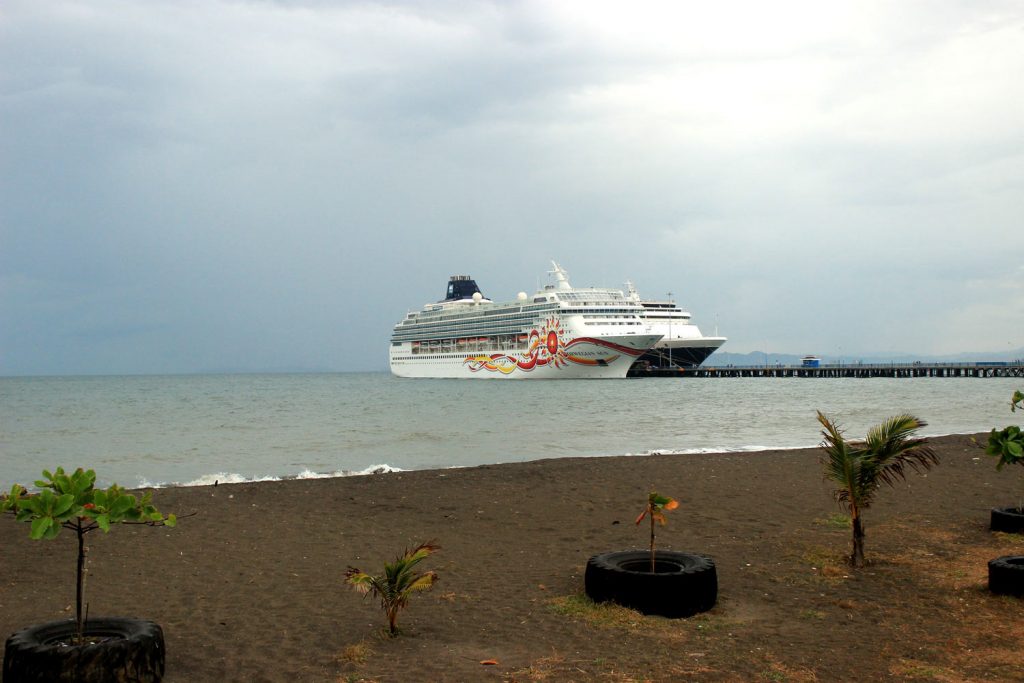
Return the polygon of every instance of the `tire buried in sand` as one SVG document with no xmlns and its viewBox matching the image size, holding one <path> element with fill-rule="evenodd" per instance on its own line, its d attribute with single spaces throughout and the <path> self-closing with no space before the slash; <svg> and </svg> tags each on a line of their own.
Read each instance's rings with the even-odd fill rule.
<svg viewBox="0 0 1024 683">
<path fill-rule="evenodd" d="M 1011 533 L 1024 533 L 1024 512 L 1018 507 L 1007 507 L 1003 508 L 992 508 L 991 515 L 990 527 L 992 531 L 997 531 Z"/>
<path fill-rule="evenodd" d="M 84 629 L 85 638 L 97 641 L 79 645 L 66 645 L 74 636 L 76 627 L 75 620 L 62 620 L 24 628 L 10 636 L 6 642 L 3 666 L 3 681 L 22 683 L 107 683 L 113 681 L 120 683 L 159 683 L 163 677 L 165 665 L 165 648 L 162 628 L 154 622 L 136 619 L 111 617 L 88 619 Z"/>
<path fill-rule="evenodd" d="M 716 604 L 718 587 L 716 567 L 712 558 L 700 554 L 663 550 L 656 553 L 655 572 L 650 572 L 650 551 L 621 551 L 595 555 L 588 560 L 585 576 L 585 592 L 595 602 L 612 601 L 648 615 L 658 615 L 673 618 L 687 617 L 710 609 Z"/>
<path fill-rule="evenodd" d="M 990 560 L 988 564 L 989 576 L 989 590 L 994 593 L 1024 597 L 1024 556 L 1005 556 Z"/>
</svg>

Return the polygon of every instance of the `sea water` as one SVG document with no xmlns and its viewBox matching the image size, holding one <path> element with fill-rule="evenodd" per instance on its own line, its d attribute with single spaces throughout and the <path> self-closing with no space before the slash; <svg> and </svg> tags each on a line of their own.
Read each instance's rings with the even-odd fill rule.
<svg viewBox="0 0 1024 683">
<path fill-rule="evenodd" d="M 819 409 L 840 422 L 852 439 L 894 413 L 909 412 L 928 421 L 924 434 L 974 433 L 1020 421 L 1009 409 L 1009 398 L 1021 380 L 998 378 L 651 378 L 620 380 L 488 381 L 395 378 L 386 373 L 0 378 L 0 486 L 5 491 L 15 482 L 31 485 L 43 469 L 93 467 L 104 481 L 131 487 L 205 484 L 301 477 L 341 476 L 391 470 L 436 469 L 560 457 L 734 451 L 815 446 L 820 440 Z"/>
</svg>

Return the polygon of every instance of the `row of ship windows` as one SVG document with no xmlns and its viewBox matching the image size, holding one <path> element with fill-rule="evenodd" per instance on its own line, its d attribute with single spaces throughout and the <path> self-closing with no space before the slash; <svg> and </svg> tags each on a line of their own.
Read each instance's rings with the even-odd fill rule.
<svg viewBox="0 0 1024 683">
<path fill-rule="evenodd" d="M 507 323 L 510 321 L 527 322 L 543 320 L 543 316 L 539 316 L 531 313 L 532 314 L 512 314 L 508 315 L 494 316 L 483 318 L 475 316 L 471 318 L 453 318 L 448 317 L 443 319 L 435 317 L 425 318 L 421 318 L 417 320 L 406 320 L 401 323 L 401 327 L 415 327 L 421 325 L 472 325 L 502 323 Z"/>
<path fill-rule="evenodd" d="M 516 325 L 511 321 L 496 321 L 490 325 L 475 324 L 463 326 L 456 326 L 437 324 L 421 324 L 404 326 L 396 331 L 396 336 L 408 337 L 412 336 L 419 337 L 437 334 L 467 335 L 485 333 L 495 334 L 520 332 L 523 325 Z M 621 325 L 621 324 L 636 325 L 642 324 L 635 316 L 629 315 L 616 316 L 602 315 L 584 315 L 585 324 L 589 325 L 598 324 Z M 627 320 L 631 322 L 614 322 L 620 320 Z"/>
<path fill-rule="evenodd" d="M 397 346 L 403 341 L 414 342 L 419 338 L 428 335 L 430 331 L 423 330 L 415 334 L 399 332 L 395 334 L 392 340 L 392 345 Z M 604 326 L 639 326 L 643 324 L 637 321 L 612 321 L 603 320 L 599 321 L 584 321 L 584 325 L 589 326 L 599 325 Z M 522 336 L 519 329 L 501 329 L 489 330 L 477 328 L 476 332 L 486 332 L 497 337 L 511 337 Z M 517 345 L 514 339 L 502 340 L 502 348 L 526 348 L 525 341 L 521 340 Z M 436 330 L 434 334 L 460 334 L 459 330 Z M 474 347 L 475 343 L 471 341 L 467 344 L 470 349 Z M 451 345 L 453 341 L 449 339 L 441 342 Z M 491 346 L 491 342 L 485 342 L 480 346 Z"/>
<path fill-rule="evenodd" d="M 494 312 L 488 311 L 475 314 L 469 319 L 464 315 L 422 315 L 418 318 L 410 317 L 402 322 L 401 326 L 410 328 L 425 325 L 449 324 L 453 322 L 463 322 L 467 324 L 478 324 L 483 317 L 489 318 L 488 322 L 495 319 L 504 321 L 515 320 L 522 321 L 536 319 L 538 311 L 528 311 Z M 639 317 L 636 309 L 568 308 L 561 311 L 562 315 L 591 314 L 596 314 L 608 317 Z"/>
<path fill-rule="evenodd" d="M 416 360 L 417 364 L 421 364 L 427 361 L 436 360 L 457 360 L 463 363 L 467 358 L 467 354 L 456 354 L 454 355 L 437 355 L 416 357 L 406 356 L 397 356 L 392 359 L 395 362 L 411 361 Z"/>
<path fill-rule="evenodd" d="M 508 309 L 487 309 L 475 310 L 472 312 L 475 317 L 508 315 L 525 314 L 532 315 L 536 315 L 541 312 L 555 310 L 559 307 L 555 304 L 549 304 L 545 303 L 540 305 L 530 305 Z M 465 311 L 452 312 L 428 311 L 419 314 L 419 317 L 435 320 L 451 320 L 466 317 Z M 411 313 L 406 317 L 409 319 L 416 317 L 416 313 Z"/>
<path fill-rule="evenodd" d="M 585 299 L 594 299 L 603 297 L 612 303 L 620 305 L 625 298 L 620 292 L 612 290 L 611 291 L 601 292 L 599 296 L 589 292 L 564 292 L 557 294 L 558 298 L 564 301 L 577 300 L 584 300 L 584 305 L 594 305 Z"/>
<path fill-rule="evenodd" d="M 474 336 L 484 334 L 515 334 L 522 333 L 531 328 L 525 328 L 520 325 L 500 325 L 490 326 L 478 325 L 476 326 L 463 328 L 447 326 L 426 327 L 413 330 L 396 329 L 393 336 L 411 339 L 426 337 L 453 336 L 457 337 L 466 336 Z"/>
<path fill-rule="evenodd" d="M 470 344 L 457 346 L 450 343 L 437 345 L 431 345 L 428 347 L 425 343 L 420 347 L 413 346 L 412 350 L 412 354 L 417 355 L 423 354 L 427 355 L 440 353 L 457 352 L 464 354 L 468 354 L 481 352 L 502 351 L 524 351 L 528 349 L 527 343 L 506 342 L 508 343 Z"/>
<path fill-rule="evenodd" d="M 456 360 L 463 362 L 468 359 L 472 358 L 472 354 L 461 353 L 457 354 L 436 354 L 416 356 L 394 356 L 393 362 L 416 361 L 418 364 L 426 361 L 437 360 Z M 576 357 L 603 357 L 605 354 L 594 351 L 579 351 L 573 350 L 572 355 Z"/>
<path fill-rule="evenodd" d="M 421 333 L 433 330 L 465 330 L 464 334 L 470 334 L 477 330 L 486 330 L 508 328 L 515 328 L 519 329 L 539 326 L 542 321 L 532 317 L 505 320 L 469 321 L 459 324 L 436 322 L 428 322 L 412 324 L 403 324 L 395 327 L 395 331 L 401 333 Z"/>
</svg>

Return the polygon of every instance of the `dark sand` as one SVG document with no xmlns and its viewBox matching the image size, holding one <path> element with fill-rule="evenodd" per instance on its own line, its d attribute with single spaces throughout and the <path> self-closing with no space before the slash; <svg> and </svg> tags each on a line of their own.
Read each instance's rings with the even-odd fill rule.
<svg viewBox="0 0 1024 683">
<path fill-rule="evenodd" d="M 154 501 L 165 511 L 198 513 L 172 530 L 128 526 L 92 535 L 88 597 L 93 615 L 143 616 L 161 622 L 167 638 L 167 682 L 221 681 L 670 681 L 1024 680 L 1024 601 L 988 594 L 986 560 L 1000 555 L 1024 553 L 1024 537 L 988 531 L 989 507 L 1015 504 L 1024 485 L 1019 471 L 995 472 L 993 461 L 964 435 L 934 439 L 943 463 L 930 473 L 881 492 L 866 514 L 868 568 L 853 572 L 843 564 L 851 532 L 829 520 L 838 512 L 814 449 L 755 453 L 550 460 L 458 470 L 410 472 L 350 478 L 159 490 Z M 593 608 L 581 599 L 584 564 L 591 553 L 645 547 L 647 531 L 632 524 L 651 486 L 682 501 L 658 537 L 663 547 L 709 554 L 718 562 L 719 604 L 706 615 L 674 621 L 623 610 Z M 30 542 L 27 526 L 0 518 L 0 633 L 73 614 L 74 538 L 66 532 L 54 542 Z M 421 565 L 441 575 L 433 591 L 417 595 L 399 618 L 405 634 L 395 640 L 381 636 L 384 617 L 372 598 L 362 598 L 342 585 L 347 564 L 374 571 L 409 544 L 436 538 L 444 549 Z"/>
</svg>

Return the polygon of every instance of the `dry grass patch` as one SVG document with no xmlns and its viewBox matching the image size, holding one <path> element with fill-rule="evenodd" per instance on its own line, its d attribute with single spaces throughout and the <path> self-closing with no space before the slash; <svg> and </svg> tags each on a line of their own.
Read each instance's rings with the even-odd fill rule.
<svg viewBox="0 0 1024 683">
<path fill-rule="evenodd" d="M 893 675 L 908 680 L 922 680 L 946 683 L 957 683 L 964 680 L 952 671 L 933 664 L 914 660 L 900 659 L 889 669 Z"/>
<path fill-rule="evenodd" d="M 637 650 L 645 655 L 643 665 L 634 656 L 627 659 L 601 658 L 586 662 L 568 662 L 554 657 L 534 662 L 528 670 L 517 672 L 520 680 L 594 681 L 627 682 L 682 680 L 732 680 L 728 674 L 738 662 L 734 657 L 745 657 L 735 648 L 736 634 L 747 622 L 710 612 L 679 619 L 643 615 L 637 611 L 611 603 L 595 603 L 582 593 L 548 600 L 548 607 L 557 614 L 582 622 L 591 627 L 616 630 L 635 643 Z M 656 669 L 651 673 L 652 661 L 658 661 Z M 584 670 L 590 677 L 581 677 Z M 805 680 L 801 678 L 790 678 L 786 680 Z"/>
<path fill-rule="evenodd" d="M 676 664 L 669 665 L 655 674 L 630 671 L 601 659 L 588 661 L 584 660 L 570 660 L 558 653 L 532 661 L 529 667 L 512 672 L 505 677 L 506 683 L 548 682 L 567 683 L 654 683 L 667 680 L 687 680 L 714 672 L 714 670 L 698 665 L 687 666 Z"/>
<path fill-rule="evenodd" d="M 632 633 L 641 633 L 661 641 L 669 641 L 675 644 L 688 641 L 693 638 L 704 639 L 720 634 L 739 625 L 738 621 L 725 619 L 712 613 L 704 613 L 681 619 L 668 619 L 658 616 L 647 616 L 635 610 L 610 602 L 596 603 L 583 593 L 553 598 L 546 602 L 554 613 L 581 621 L 590 626 L 622 630 Z"/>
<path fill-rule="evenodd" d="M 372 648 L 364 641 L 345 646 L 339 656 L 339 660 L 345 664 L 360 665 L 364 664 L 373 653 Z"/>
<path fill-rule="evenodd" d="M 766 681 L 792 683 L 817 683 L 818 679 L 816 672 L 807 668 L 790 666 L 779 660 L 772 653 L 768 652 L 763 655 L 764 659 L 764 667 L 757 676 L 760 681 Z"/>
<path fill-rule="evenodd" d="M 505 680 L 509 683 L 539 682 L 548 681 L 568 682 L 598 680 L 619 683 L 638 683 L 647 679 L 638 679 L 629 675 L 616 672 L 612 670 L 598 671 L 602 666 L 603 662 L 597 660 L 590 662 L 582 660 L 569 660 L 559 653 L 554 654 L 534 660 L 529 667 L 512 672 Z"/>
<path fill-rule="evenodd" d="M 836 549 L 815 546 L 807 549 L 800 558 L 801 562 L 808 565 L 815 578 L 831 583 L 839 583 L 848 578 L 850 570 L 845 553 Z"/>
<path fill-rule="evenodd" d="M 561 616 L 565 616 L 583 621 L 589 625 L 603 628 L 624 629 L 632 632 L 642 628 L 645 617 L 637 611 L 609 602 L 603 603 L 595 603 L 583 593 L 574 595 L 557 597 L 547 601 L 552 611 Z"/>
<path fill-rule="evenodd" d="M 895 564 L 903 566 L 922 581 L 931 582 L 945 589 L 957 591 L 974 588 L 987 588 L 987 562 L 1003 552 L 996 545 L 1001 545 L 999 539 L 993 538 L 998 543 L 969 543 L 956 533 L 942 529 L 928 528 L 917 530 L 916 538 L 919 544 L 889 556 Z M 1009 533 L 1002 536 L 1015 536 Z"/>
<path fill-rule="evenodd" d="M 987 534 L 978 538 L 970 534 L 942 528 L 894 525 L 908 539 L 903 551 L 889 554 L 889 558 L 907 586 L 915 586 L 919 598 L 944 611 L 955 630 L 941 632 L 923 631 L 913 635 L 919 644 L 934 653 L 927 661 L 900 659 L 892 668 L 893 673 L 913 679 L 944 681 L 974 680 L 1021 681 L 1020 642 L 1024 641 L 1024 621 L 1020 617 L 1024 600 L 991 594 L 987 587 L 987 562 L 995 557 L 1013 552 L 1020 534 Z"/>
<path fill-rule="evenodd" d="M 995 540 L 998 547 L 1004 548 L 1012 550 L 1014 549 L 1018 552 L 1024 553 L 1024 534 L 1001 532 L 991 532 Z"/>
<path fill-rule="evenodd" d="M 799 612 L 799 616 L 801 619 L 814 620 L 822 620 L 827 618 L 827 613 L 823 611 L 814 609 L 804 609 Z"/>
<path fill-rule="evenodd" d="M 852 527 L 852 521 L 849 515 L 842 513 L 832 513 L 828 517 L 815 519 L 814 523 L 827 529 L 837 531 L 842 530 L 849 531 Z"/>
</svg>

